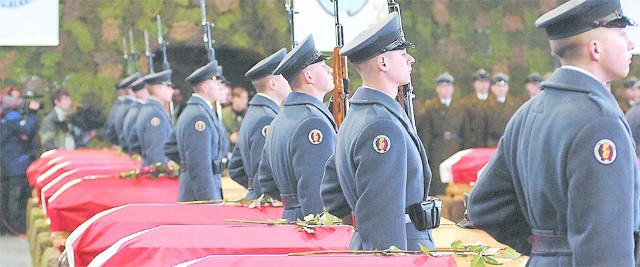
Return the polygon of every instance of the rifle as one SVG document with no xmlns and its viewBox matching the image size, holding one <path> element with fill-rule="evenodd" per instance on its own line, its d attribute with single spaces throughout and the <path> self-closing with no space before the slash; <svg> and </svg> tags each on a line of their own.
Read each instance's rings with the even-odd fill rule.
<svg viewBox="0 0 640 267">
<path fill-rule="evenodd" d="M 160 16 L 161 15 L 157 15 L 157 22 L 158 40 L 158 44 L 161 45 L 162 52 L 163 58 L 163 64 L 164 70 L 166 70 L 170 69 L 170 67 L 167 56 L 167 43 L 166 43 L 163 38 L 162 27 Z"/>
<path fill-rule="evenodd" d="M 331 0 L 334 2 L 335 18 L 336 42 L 336 46 L 333 50 L 333 80 L 334 86 L 332 98 L 332 112 L 337 126 L 339 127 L 344 119 L 348 108 L 348 96 L 349 82 L 346 56 L 340 56 L 340 50 L 344 45 L 343 26 L 339 21 L 339 15 L 338 0 Z"/>
<path fill-rule="evenodd" d="M 163 37 L 161 19 L 159 14 L 156 18 L 157 22 L 158 44 L 161 46 L 163 59 L 163 66 L 164 70 L 166 70 L 170 69 L 170 67 L 167 56 L 167 44 L 164 40 Z M 172 99 L 169 103 L 169 112 L 171 117 L 174 124 L 174 126 L 177 121 L 177 120 L 175 108 L 173 101 L 173 96 Z"/>
<path fill-rule="evenodd" d="M 145 54 L 149 62 L 149 73 L 155 73 L 153 63 L 154 54 L 152 53 L 151 53 L 149 45 L 149 38 L 147 30 L 145 28 L 144 32 L 145 44 Z"/>
<path fill-rule="evenodd" d="M 398 94 L 396 99 L 400 104 L 405 111 L 415 131 L 415 117 L 414 112 L 413 105 L 412 101 L 415 96 L 413 87 L 411 81 L 407 84 L 403 85 L 398 88 Z M 393 0 L 387 0 L 389 13 L 396 12 L 398 13 L 399 22 L 400 26 L 401 37 L 404 41 L 405 38 L 402 26 L 400 11 L 399 5 Z"/>
<path fill-rule="evenodd" d="M 124 36 L 122 37 L 123 47 L 123 55 L 125 70 L 128 76 L 133 74 L 133 70 L 131 69 L 130 62 L 130 58 L 128 54 L 127 49 L 126 37 Z"/>
<path fill-rule="evenodd" d="M 290 25 L 290 37 L 291 41 L 292 49 L 296 46 L 297 46 L 297 42 L 295 41 L 294 28 L 294 20 L 293 20 L 295 12 L 292 5 L 292 0 L 285 0 L 285 9 L 287 13 L 287 18 Z"/>
<path fill-rule="evenodd" d="M 129 30 L 130 42 L 130 48 L 131 55 L 133 58 L 133 64 L 135 68 L 136 72 L 140 72 L 140 68 L 138 60 L 139 60 L 139 56 L 135 49 L 133 34 L 133 30 Z"/>
<path fill-rule="evenodd" d="M 203 30 L 203 40 L 205 44 L 205 48 L 210 62 L 214 62 L 216 61 L 215 56 L 215 51 L 212 46 L 211 31 L 211 27 L 215 26 L 213 25 L 215 24 L 207 22 L 205 0 L 201 0 L 200 2 L 201 8 L 201 18 Z"/>
</svg>

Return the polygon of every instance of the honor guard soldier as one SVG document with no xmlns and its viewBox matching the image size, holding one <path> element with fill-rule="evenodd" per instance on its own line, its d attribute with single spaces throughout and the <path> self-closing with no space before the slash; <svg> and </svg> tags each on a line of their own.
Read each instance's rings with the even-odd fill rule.
<svg viewBox="0 0 640 267">
<path fill-rule="evenodd" d="M 141 77 L 140 73 L 135 73 L 119 82 L 116 86 L 118 96 L 116 101 L 112 108 L 112 109 L 105 125 L 104 136 L 106 140 L 115 145 L 119 145 L 119 134 L 122 129 L 124 118 L 130 105 L 134 102 L 133 93 L 130 85 Z"/>
<path fill-rule="evenodd" d="M 489 104 L 489 100 L 490 78 L 489 73 L 482 69 L 480 69 L 472 75 L 473 80 L 472 87 L 473 85 L 474 92 L 463 99 L 462 100 L 465 111 L 463 127 L 464 137 L 462 147 L 462 149 L 480 147 L 486 147 L 487 135 L 487 111 Z"/>
<path fill-rule="evenodd" d="M 137 138 L 133 138 L 139 145 L 144 166 L 160 163 L 166 164 L 169 160 L 163 151 L 164 145 L 172 131 L 173 123 L 168 112 L 165 107 L 172 98 L 173 90 L 171 86 L 172 69 L 168 69 L 160 72 L 149 74 L 144 77 L 150 96 L 140 110 L 135 129 Z"/>
<path fill-rule="evenodd" d="M 122 151 L 132 155 L 141 155 L 139 140 L 136 132 L 137 124 L 137 118 L 139 117 L 139 113 L 143 105 L 149 97 L 149 94 L 143 77 L 131 84 L 131 88 L 135 95 L 134 101 L 127 111 L 123 121 L 123 129 L 120 135 L 119 141 Z"/>
<path fill-rule="evenodd" d="M 503 73 L 496 73 L 491 80 L 491 89 L 493 96 L 490 100 L 487 116 L 487 147 L 496 147 L 505 130 L 507 123 L 521 104 L 521 100 L 508 94 L 509 88 L 509 77 Z"/>
<path fill-rule="evenodd" d="M 531 98 L 540 93 L 541 89 L 541 85 L 540 85 L 543 80 L 539 73 L 534 72 L 528 75 L 525 81 L 525 89 L 529 98 Z"/>
<path fill-rule="evenodd" d="M 571 0 L 537 18 L 536 26 L 545 30 L 550 40 L 551 49 L 559 58 L 562 65 L 542 84 L 543 92 L 525 103 L 512 118 L 496 151 L 475 184 L 468 203 L 468 215 L 474 226 L 487 232 L 499 242 L 509 246 L 523 254 L 530 255 L 527 266 L 637 266 L 638 232 L 640 228 L 639 204 L 640 200 L 640 180 L 637 160 L 628 126 L 613 96 L 605 85 L 611 81 L 624 78 L 628 74 L 634 46 L 626 34 L 625 27 L 637 25 L 623 14 L 619 1 Z"/>
<path fill-rule="evenodd" d="M 187 102 L 187 105 L 178 120 L 165 146 L 165 153 L 169 159 L 180 163 L 180 185 L 178 201 L 221 200 L 222 196 L 221 174 L 227 163 L 225 148 L 229 146 L 223 142 L 228 142 L 224 135 L 226 134 L 221 123 L 216 116 L 213 104 L 219 99 L 223 79 L 216 62 L 211 62 L 195 71 L 184 80 L 194 86 L 194 93 Z"/>
<path fill-rule="evenodd" d="M 286 55 L 286 48 L 282 49 L 259 62 L 250 69 L 244 76 L 249 78 L 257 92 L 249 104 L 249 107 L 239 131 L 239 138 L 229 162 L 228 172 L 231 178 L 248 189 L 247 199 L 256 199 L 262 195 L 262 188 L 255 178 L 258 170 L 267 133 L 269 132 L 269 125 L 280 111 L 280 105 L 291 91 L 290 85 L 282 75 L 273 75 L 272 73 Z M 280 197 L 278 192 L 276 197 Z"/>
<path fill-rule="evenodd" d="M 429 156 L 429 161 L 432 172 L 432 178 L 430 188 L 430 195 L 441 195 L 445 194 L 446 184 L 441 182 L 438 165 L 455 153 L 462 149 L 462 133 L 464 109 L 459 100 L 452 100 L 454 89 L 454 79 L 450 74 L 446 72 L 437 77 L 435 89 L 437 97 L 427 101 L 424 106 L 424 113 L 417 119 L 420 123 L 418 126 L 418 133 L 422 141 Z"/>
<path fill-rule="evenodd" d="M 398 13 L 392 12 L 381 20 L 356 36 L 351 42 L 344 45 L 340 52 L 340 56 L 346 56 L 353 63 L 363 80 L 363 84 L 350 99 L 351 106 L 339 131 L 334 155 L 335 167 L 341 188 L 348 204 L 353 212 L 353 223 L 355 230 L 350 246 L 351 250 L 363 250 L 386 249 L 394 245 L 403 250 L 419 250 L 419 243 L 431 249 L 435 248 L 430 229 L 439 224 L 439 210 L 426 202 L 431 178 L 431 173 L 424 148 L 407 115 L 395 98 L 398 92 L 398 87 L 410 82 L 412 65 L 416 61 L 405 49 L 414 46 L 403 38 Z M 327 206 L 341 206 L 331 201 L 342 201 L 343 198 L 322 198 Z"/>
<path fill-rule="evenodd" d="M 274 71 L 274 75 L 282 75 L 290 84 L 292 91 L 285 100 L 283 110 L 275 118 L 268 129 L 263 153 L 259 169 L 259 180 L 264 192 L 272 196 L 277 197 L 275 192 L 279 191 L 284 207 L 283 218 L 292 221 L 300 219 L 309 214 L 318 214 L 323 212 L 323 206 L 320 196 L 320 186 L 326 161 L 333 152 L 335 144 L 336 125 L 330 112 L 322 102 L 324 95 L 333 90 L 332 73 L 332 68 L 325 63 L 326 56 L 316 50 L 313 38 L 310 34 L 301 43 L 288 53 L 279 65 Z"/>
</svg>

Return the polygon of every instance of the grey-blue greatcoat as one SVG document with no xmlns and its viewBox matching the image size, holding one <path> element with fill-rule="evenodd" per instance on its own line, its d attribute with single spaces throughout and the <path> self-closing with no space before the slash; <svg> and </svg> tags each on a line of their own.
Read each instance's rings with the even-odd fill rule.
<svg viewBox="0 0 640 267">
<path fill-rule="evenodd" d="M 427 197 L 431 175 L 427 157 L 421 141 L 398 102 L 382 92 L 370 88 L 360 87 L 350 100 L 351 106 L 337 136 L 335 155 L 335 167 L 341 189 L 355 217 L 356 227 L 349 249 L 359 250 L 386 249 L 393 245 L 401 249 L 419 250 L 418 242 L 430 248 L 435 248 L 430 230 L 419 231 L 413 224 L 405 221 L 405 209 L 410 205 L 422 202 Z M 376 141 L 386 140 L 387 146 L 377 150 L 374 147 L 382 147 Z M 325 202 L 345 201 L 341 198 L 329 199 L 325 198 Z M 345 206 L 338 203 L 327 203 L 327 206 Z M 330 161 L 327 166 L 331 168 Z"/>
<path fill-rule="evenodd" d="M 103 138 L 112 144 L 117 144 L 118 142 L 118 137 L 115 132 L 115 126 L 114 122 L 115 114 L 119 112 L 118 110 L 120 109 L 122 104 L 124 100 L 124 98 L 118 97 L 114 103 L 109 114 L 105 123 Z"/>
<path fill-rule="evenodd" d="M 186 106 L 168 140 L 165 145 L 165 153 L 170 159 L 180 163 L 180 184 L 178 201 L 218 200 L 222 199 L 221 182 L 221 173 L 213 173 L 212 161 L 220 159 L 220 155 L 226 155 L 226 151 L 222 151 L 224 140 L 224 132 L 220 130 L 221 126 L 212 109 L 204 99 L 194 94 L 189 99 Z"/>
<path fill-rule="evenodd" d="M 268 127 L 280 110 L 280 106 L 272 100 L 258 93 L 251 101 L 239 131 L 239 139 L 230 158 L 228 172 L 231 178 L 248 189 L 247 198 L 252 199 L 258 198 L 263 192 L 259 182 L 255 179 L 259 166 L 268 130 Z M 250 180 L 252 181 L 249 187 Z"/>
<path fill-rule="evenodd" d="M 140 111 L 144 103 L 136 100 L 129 107 L 124 117 L 123 122 L 123 127 L 118 139 L 118 144 L 119 143 L 122 150 L 123 151 L 130 154 L 140 154 L 139 147 L 139 143 L 134 144 L 132 139 L 132 135 L 136 132 L 136 122 Z M 138 148 L 137 152 L 132 151 L 134 146 Z M 136 142 L 140 142 L 137 139 Z"/>
<path fill-rule="evenodd" d="M 163 105 L 158 101 L 150 97 L 140 110 L 139 117 L 135 129 L 143 161 L 143 166 L 146 166 L 160 162 L 165 164 L 170 160 L 164 153 L 163 148 L 172 131 L 173 125 L 172 121 Z"/>
<path fill-rule="evenodd" d="M 524 254 L 531 255 L 528 264 L 534 266 L 634 266 L 634 243 L 633 232 L 638 230 L 640 223 L 639 209 L 640 197 L 638 166 L 628 125 L 612 94 L 596 79 L 577 70 L 563 67 L 556 70 L 548 80 L 542 83 L 543 92 L 525 103 L 508 123 L 505 134 L 496 151 L 475 185 L 468 203 L 468 214 L 474 226 L 486 231 L 498 241 L 511 247 Z M 564 241 L 570 249 L 562 253 L 534 241 L 532 245 L 529 240 L 541 240 L 540 237 Z"/>
<path fill-rule="evenodd" d="M 124 119 L 128 111 L 135 101 L 130 97 L 125 97 L 122 102 L 116 110 L 115 109 L 112 123 L 113 125 L 113 131 L 115 134 L 116 141 L 114 144 L 122 145 L 119 142 L 120 133 L 122 132 L 124 121 Z"/>
<path fill-rule="evenodd" d="M 317 99 L 305 93 L 291 92 L 285 101 L 283 109 L 275 118 L 269 128 L 258 173 L 259 181 L 265 193 L 273 196 L 276 190 L 281 192 L 280 196 L 285 204 L 283 218 L 292 221 L 310 214 L 318 214 L 323 212 L 323 206 L 320 196 L 320 183 L 323 175 L 325 163 L 333 152 L 335 145 L 336 126 L 332 116 L 326 106 Z M 299 204 L 291 204 L 290 198 L 297 199 Z M 316 133 L 320 132 L 321 136 Z"/>
<path fill-rule="evenodd" d="M 640 101 L 636 101 L 632 107 L 628 110 L 625 116 L 628 122 L 632 135 L 633 140 L 636 145 L 635 150 L 636 156 L 640 156 L 640 146 L 637 144 L 640 144 Z"/>
</svg>

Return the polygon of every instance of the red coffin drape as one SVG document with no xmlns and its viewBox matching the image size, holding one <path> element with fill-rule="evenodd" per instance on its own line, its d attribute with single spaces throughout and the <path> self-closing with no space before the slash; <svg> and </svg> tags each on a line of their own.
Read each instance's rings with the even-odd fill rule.
<svg viewBox="0 0 640 267">
<path fill-rule="evenodd" d="M 239 206 L 226 206 L 205 204 L 201 205 L 157 204 L 130 204 L 104 211 L 94 216 L 74 230 L 65 242 L 71 266 L 87 266 L 95 256 L 103 251 L 120 239 L 131 234 L 158 226 L 163 225 L 223 225 L 227 224 L 240 225 L 233 222 L 227 222 L 226 219 L 236 219 L 265 221 L 269 219 L 274 220 L 280 218 L 283 210 L 281 207 L 274 207 L 264 206 L 259 209 Z"/>
<path fill-rule="evenodd" d="M 455 259 L 451 256 L 432 257 L 417 255 L 400 255 L 388 256 L 332 254 L 326 255 L 289 256 L 285 255 L 213 255 L 174 266 L 177 267 L 202 267 L 219 266 L 234 267 L 257 266 L 300 267 L 301 266 L 335 266 L 368 267 L 416 266 L 451 267 L 456 266 Z"/>
<path fill-rule="evenodd" d="M 123 179 L 115 175 L 110 177 L 92 178 L 87 177 L 70 181 L 49 198 L 46 213 L 50 220 L 50 228 L 51 232 L 62 231 L 71 232 L 82 223 L 99 212 L 115 207 L 127 204 L 138 203 L 142 204 L 149 203 L 175 203 L 178 195 L 178 179 L 166 178 L 159 178 L 153 181 L 147 174 L 134 179 Z"/>
<path fill-rule="evenodd" d="M 45 172 L 49 168 L 59 160 L 56 160 L 50 163 L 53 159 L 59 158 L 64 159 L 68 155 L 83 155 L 86 157 L 94 157 L 97 155 L 104 155 L 119 156 L 119 150 L 107 149 L 81 149 L 71 150 L 59 149 L 57 150 L 52 150 L 45 152 L 28 167 L 26 172 L 29 183 L 33 186 L 37 177 Z"/>
<path fill-rule="evenodd" d="M 125 166 L 131 169 L 139 168 L 142 164 L 140 161 L 134 161 L 127 157 L 119 156 L 106 156 L 94 157 L 80 154 L 78 155 L 72 155 L 70 154 L 66 156 L 56 158 L 50 161 L 56 161 L 56 163 L 48 165 L 48 168 L 41 174 L 36 177 L 32 184 L 32 186 L 38 190 L 40 189 L 56 177 L 64 172 L 82 167 L 94 167 L 98 168 L 103 167 L 116 167 Z"/>
<path fill-rule="evenodd" d="M 72 181 L 76 179 L 86 177 L 109 176 L 134 169 L 136 167 L 128 166 L 113 167 L 103 166 L 84 166 L 71 170 L 67 171 L 59 175 L 50 181 L 40 189 L 39 201 L 45 207 L 48 203 L 48 199 L 63 186 L 68 182 Z"/>
<path fill-rule="evenodd" d="M 214 254 L 224 255 L 261 254 L 285 254 L 291 252 L 296 252 L 320 250 L 347 250 L 352 234 L 352 226 L 318 227 L 315 234 L 309 234 L 292 225 L 275 226 L 255 225 L 163 225 L 131 235 L 122 239 L 100 254 L 88 266 L 169 266 Z"/>
<path fill-rule="evenodd" d="M 444 183 L 468 183 L 476 181 L 478 171 L 485 166 L 496 149 L 494 148 L 475 148 L 459 151 L 440 164 L 440 169 L 441 181 Z"/>
</svg>

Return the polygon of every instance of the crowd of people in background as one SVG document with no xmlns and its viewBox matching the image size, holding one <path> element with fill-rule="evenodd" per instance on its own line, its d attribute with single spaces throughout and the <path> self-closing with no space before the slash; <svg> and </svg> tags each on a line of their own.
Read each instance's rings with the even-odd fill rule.
<svg viewBox="0 0 640 267">
<path fill-rule="evenodd" d="M 51 111 L 43 117 L 37 115 L 43 106 L 37 98 L 42 97 L 33 95 L 29 92 L 26 98 L 18 87 L 9 86 L 0 92 L 0 109 L 1 113 L 0 130 L 0 151 L 1 155 L 0 174 L 0 235 L 7 234 L 20 235 L 25 233 L 25 225 L 26 201 L 31 195 L 31 188 L 27 180 L 26 173 L 27 168 L 42 152 L 57 149 L 74 149 L 88 146 L 90 140 L 95 136 L 97 131 L 104 123 L 104 116 L 99 107 L 84 107 L 80 106 L 74 109 L 70 93 L 64 88 L 57 88 L 50 93 Z"/>
</svg>

